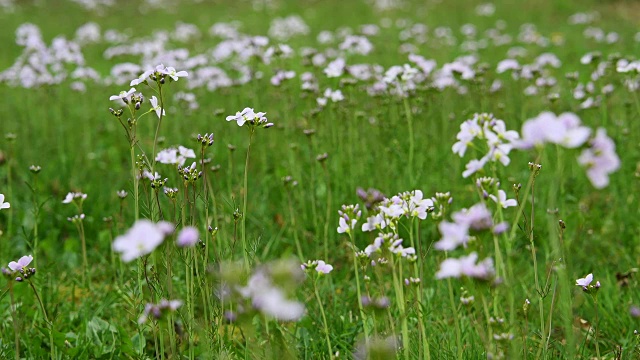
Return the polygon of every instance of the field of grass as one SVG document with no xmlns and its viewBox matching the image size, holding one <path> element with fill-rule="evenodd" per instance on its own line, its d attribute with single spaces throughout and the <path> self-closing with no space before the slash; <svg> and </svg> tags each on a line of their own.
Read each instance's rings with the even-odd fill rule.
<svg viewBox="0 0 640 360">
<path fill-rule="evenodd" d="M 0 315 L 0 359 L 640 359 L 640 296 L 637 270 L 640 262 L 640 65 L 640 6 L 632 1 L 323 0 L 49 0 L 0 0 L 0 243 Z"/>
</svg>

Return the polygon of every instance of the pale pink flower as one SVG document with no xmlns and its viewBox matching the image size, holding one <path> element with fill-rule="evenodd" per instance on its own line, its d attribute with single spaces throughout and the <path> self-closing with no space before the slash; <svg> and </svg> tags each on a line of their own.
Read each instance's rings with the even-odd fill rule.
<svg viewBox="0 0 640 360">
<path fill-rule="evenodd" d="M 8 265 L 9 269 L 13 271 L 21 271 L 29 265 L 33 260 L 33 256 L 32 255 L 28 255 L 20 258 L 17 262 L 13 261 L 11 261 Z"/>
<path fill-rule="evenodd" d="M 609 174 L 619 169 L 620 165 L 620 160 L 615 151 L 615 144 L 606 134 L 605 128 L 598 128 L 596 135 L 590 142 L 589 148 L 583 150 L 578 158 L 578 162 L 587 168 L 587 175 L 593 186 L 599 189 L 606 187 L 609 183 Z"/>
</svg>

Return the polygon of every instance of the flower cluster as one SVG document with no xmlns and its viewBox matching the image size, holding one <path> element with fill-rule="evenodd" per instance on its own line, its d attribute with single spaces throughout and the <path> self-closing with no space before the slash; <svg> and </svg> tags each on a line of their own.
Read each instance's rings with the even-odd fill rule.
<svg viewBox="0 0 640 360">
<path fill-rule="evenodd" d="M 328 274 L 333 270 L 333 266 L 326 263 L 322 260 L 312 260 L 314 261 L 309 260 L 308 262 L 301 265 L 301 269 L 306 272 L 310 272 L 314 271 L 318 273 L 320 275 Z"/>
<path fill-rule="evenodd" d="M 274 125 L 273 123 L 269 123 L 266 117 L 266 113 L 262 112 L 255 113 L 253 109 L 248 107 L 233 115 L 227 116 L 226 119 L 228 121 L 237 121 L 238 126 L 242 126 L 246 123 L 251 127 L 261 127 L 268 128 Z"/>
<path fill-rule="evenodd" d="M 32 255 L 22 256 L 18 261 L 11 261 L 8 265 L 8 270 L 3 267 L 2 272 L 6 277 L 13 278 L 17 281 L 20 282 L 35 274 L 36 270 L 35 268 L 28 268 L 28 265 L 34 260 Z"/>
<path fill-rule="evenodd" d="M 474 159 L 467 163 L 466 168 L 462 175 L 466 178 L 482 169 L 487 162 L 500 162 L 505 166 L 509 165 L 510 161 L 509 154 L 513 147 L 513 143 L 519 138 L 519 134 L 515 131 L 506 129 L 505 121 L 496 118 L 491 114 L 484 113 L 480 114 L 474 114 L 473 118 L 466 121 L 461 124 L 459 133 L 456 135 L 457 141 L 452 147 L 452 151 L 463 158 L 468 148 L 472 147 L 480 150 L 475 143 L 476 138 L 485 145 L 486 153 L 481 159 Z"/>
</svg>

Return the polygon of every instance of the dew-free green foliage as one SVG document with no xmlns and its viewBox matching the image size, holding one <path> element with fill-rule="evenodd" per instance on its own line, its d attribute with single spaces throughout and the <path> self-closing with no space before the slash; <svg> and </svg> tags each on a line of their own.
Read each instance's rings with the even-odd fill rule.
<svg viewBox="0 0 640 360">
<path fill-rule="evenodd" d="M 625 14 L 639 8 L 631 1 L 495 1 L 495 15 L 477 16 L 476 1 L 403 1 L 402 7 L 381 11 L 364 1 L 175 1 L 161 9 L 150 9 L 141 1 L 116 1 L 116 5 L 91 12 L 70 1 L 19 1 L 12 12 L 0 13 L 0 71 L 10 67 L 23 50 L 15 42 L 15 30 L 26 21 L 38 25 L 47 44 L 59 34 L 71 39 L 78 27 L 92 20 L 102 28 L 122 31 L 134 39 L 147 38 L 157 31 L 172 31 L 178 21 L 194 24 L 203 35 L 184 43 L 169 41 L 169 46 L 200 54 L 221 41 L 206 34 L 213 23 L 239 20 L 242 34 L 266 36 L 272 19 L 295 14 L 304 19 L 311 33 L 269 44 L 287 43 L 297 52 L 304 47 L 327 48 L 315 40 L 320 31 L 350 27 L 355 34 L 364 23 L 380 25 L 380 34 L 369 37 L 374 47 L 370 55 L 348 55 L 347 64 L 380 64 L 384 69 L 409 62 L 398 33 L 416 23 L 426 24 L 430 31 L 425 44 L 415 43 L 415 52 L 442 65 L 470 52 L 461 49 L 461 25 L 474 24 L 479 38 L 500 19 L 513 43 L 477 49 L 476 69 L 486 67 L 486 72 L 466 84 L 467 92 L 420 87 L 407 99 L 392 95 L 368 96 L 365 84 L 325 77 L 321 67 L 310 66 L 300 54 L 266 64 L 251 60 L 251 71 L 264 74 L 248 83 L 209 91 L 204 87 L 188 90 L 183 79 L 163 85 L 165 112 L 155 143 L 158 120 L 154 112 L 139 119 L 134 155 L 146 154 L 153 163 L 153 152 L 178 144 L 194 150 L 199 162 L 202 152 L 196 134 L 214 133 L 215 143 L 204 150 L 206 175 L 186 187 L 177 171 L 171 165 L 152 164 L 169 186 L 179 188 L 175 204 L 160 190 L 157 200 L 148 181 L 139 180 L 139 214 L 135 212 L 130 144 L 120 123 L 107 109 L 121 107 L 107 98 L 129 88 L 127 77 L 123 85 L 86 83 L 86 92 L 72 90 L 68 79 L 59 84 L 25 89 L 0 82 L 0 191 L 12 207 L 0 210 L 0 267 L 31 253 L 37 272 L 21 283 L 8 276 L 0 284 L 0 359 L 170 359 L 350 358 L 355 355 L 376 358 L 483 359 L 489 354 L 510 359 L 600 358 L 640 358 L 639 320 L 629 310 L 640 303 L 637 268 L 640 261 L 638 184 L 640 93 L 628 91 L 613 64 L 596 87 L 611 83 L 616 89 L 593 108 L 581 109 L 572 92 L 578 82 L 586 83 L 596 65 L 582 65 L 579 58 L 591 51 L 632 59 L 639 54 L 638 19 Z M 473 179 L 460 176 L 476 150 L 461 159 L 450 151 L 461 123 L 477 113 L 492 113 L 514 131 L 543 111 L 575 112 L 589 128 L 606 127 L 622 163 L 606 188 L 596 191 L 575 159 L 581 151 L 548 144 L 543 151 L 512 151 L 510 166 L 486 165 L 483 175 L 496 177 L 509 198 L 516 198 L 513 185 L 522 184 L 518 198 L 524 206 L 503 209 L 501 216 L 513 227 L 499 241 L 499 255 L 491 234 L 481 234 L 470 246 L 481 255 L 509 265 L 492 281 L 434 278 L 443 259 L 468 255 L 470 250 L 436 251 L 432 245 L 440 239 L 437 223 L 483 199 Z M 402 220 L 397 230 L 408 248 L 410 237 L 418 251 L 416 266 L 400 258 L 375 267 L 354 257 L 354 246 L 362 251 L 377 235 L 359 230 L 369 213 L 356 194 L 357 187 L 378 189 L 387 196 L 419 189 L 428 197 L 449 191 L 454 200 L 440 220 L 430 215 L 425 221 Z M 334 267 L 327 275 L 282 280 L 289 298 L 305 304 L 306 314 L 297 322 L 279 321 L 253 313 L 228 323 L 224 313 L 239 306 L 219 301 L 222 282 L 244 284 L 253 270 L 267 268 L 272 276 L 295 273 L 300 264 L 320 258 Z M 138 217 L 173 222 L 177 232 L 188 224 L 198 228 L 202 242 L 191 249 L 176 248 L 173 234 L 149 256 L 124 264 L 112 250 L 113 239 L 127 231 Z M 560 68 L 548 70 L 558 83 L 530 97 L 523 93 L 529 82 L 513 80 L 509 73 L 496 74 L 495 67 L 515 45 L 528 51 L 519 63 L 528 65 L 539 55 L 550 51 L 562 61 Z M 85 62 L 105 78 L 116 63 L 141 63 L 140 56 L 102 57 L 109 44 L 102 42 L 82 46 Z M 265 112 L 273 127 L 251 131 L 224 118 L 246 107 Z M 350 235 L 337 233 L 340 206 L 359 203 L 364 214 Z M 180 309 L 138 325 L 146 303 L 158 303 L 162 298 L 183 300 Z M 536 25 L 535 36 L 548 38 L 548 47 L 516 42 L 524 22 Z M 585 38 L 584 30 L 591 26 L 619 34 L 620 39 L 612 44 Z M 327 88 L 340 89 L 346 100 L 319 108 L 316 100 Z M 314 72 L 320 86 L 317 95 L 300 90 L 300 73 Z M 591 25 L 570 25 L 567 20 L 574 13 L 595 11 L 600 15 Z M 172 97 L 179 91 L 193 91 L 200 106 L 192 111 Z M 450 47 L 435 37 L 434 28 L 450 27 L 458 43 Z M 279 69 L 296 71 L 297 76 L 277 87 L 268 82 Z M 574 283 L 591 272 L 601 287 L 588 293 Z M 62 202 L 68 192 L 87 193 L 81 210 Z M 358 295 L 389 299 L 389 307 L 364 306 Z M 529 161 L 542 165 L 531 192 Z M 138 115 L 148 110 L 153 90 L 139 85 L 146 98 Z M 419 284 L 403 285 L 414 272 L 421 275 Z M 502 90 L 488 91 L 494 79 L 502 80 Z M 129 195 L 122 201 L 115 193 L 124 189 Z M 230 63 L 218 65 L 234 75 Z M 83 212 L 83 221 L 68 219 Z M 578 71 L 578 80 L 564 76 Z M 30 164 L 42 167 L 35 175 Z"/>
</svg>

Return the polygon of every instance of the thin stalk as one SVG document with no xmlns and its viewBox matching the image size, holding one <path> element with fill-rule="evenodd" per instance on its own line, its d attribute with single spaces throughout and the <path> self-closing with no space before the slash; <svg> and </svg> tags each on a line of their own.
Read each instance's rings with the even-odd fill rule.
<svg viewBox="0 0 640 360">
<path fill-rule="evenodd" d="M 47 323 L 49 330 L 50 352 L 51 359 L 56 359 L 55 345 L 53 338 L 53 323 L 49 319 L 47 315 L 46 309 L 37 290 L 31 281 L 32 280 L 28 280 L 29 284 L 32 289 L 37 300 L 41 308 L 46 323 Z"/>
<path fill-rule="evenodd" d="M 455 325 L 456 345 L 456 349 L 457 359 L 463 359 L 463 349 L 461 339 L 461 331 L 459 322 L 458 309 L 456 305 L 454 296 L 453 287 L 450 278 L 447 278 L 448 287 L 449 293 L 449 298 L 453 313 L 453 317 Z"/>
<path fill-rule="evenodd" d="M 15 352 L 15 359 L 20 360 L 20 352 L 19 329 L 18 318 L 16 314 L 16 310 L 14 294 L 13 289 L 13 281 L 9 281 L 8 285 L 9 287 L 10 298 L 11 314 L 13 321 L 14 332 Z"/>
<path fill-rule="evenodd" d="M 596 355 L 598 360 L 602 359 L 599 348 L 599 339 L 598 330 L 599 326 L 598 325 L 599 321 L 598 304 L 597 298 L 597 294 L 596 294 L 592 297 L 594 298 L 595 316 L 595 323 L 594 325 L 595 337 Z"/>
<path fill-rule="evenodd" d="M 409 99 L 405 96 L 403 99 L 404 108 L 408 126 L 409 134 L 409 165 L 408 170 L 409 168 L 409 174 L 410 182 L 413 186 L 414 182 L 414 143 L 413 124 L 413 120 L 412 111 L 409 103 Z"/>
<path fill-rule="evenodd" d="M 132 173 L 134 196 L 134 211 L 135 221 L 139 220 L 139 181 L 137 175 L 137 170 L 135 158 L 135 150 L 133 144 L 130 149 L 130 153 L 132 169 Z"/>
<path fill-rule="evenodd" d="M 328 354 L 329 358 L 333 358 L 333 354 L 331 342 L 329 334 L 329 329 L 327 320 L 322 302 L 317 287 L 317 277 L 315 282 L 314 280 L 314 293 L 320 309 L 321 314 L 323 321 L 324 330 L 327 343 L 327 348 L 329 352 Z"/>
<path fill-rule="evenodd" d="M 370 332 L 368 327 L 367 318 L 362 302 L 362 297 L 360 288 L 359 271 L 359 266 L 356 252 L 355 251 L 355 246 L 354 244 L 353 255 L 353 262 L 355 275 L 357 295 L 358 299 L 358 303 L 360 315 L 363 322 L 363 328 L 365 335 L 365 341 L 368 346 L 369 343 Z M 349 237 L 353 245 L 354 243 L 353 237 L 352 235 L 352 231 L 349 231 Z"/>
<path fill-rule="evenodd" d="M 241 224 L 242 233 L 243 251 L 243 255 L 246 269 L 249 269 L 250 264 L 249 263 L 247 242 L 246 241 L 246 223 L 248 203 L 248 171 L 250 155 L 252 140 L 255 130 L 251 127 L 249 141 L 245 163 L 244 175 L 243 186 L 243 210 Z"/>
</svg>

